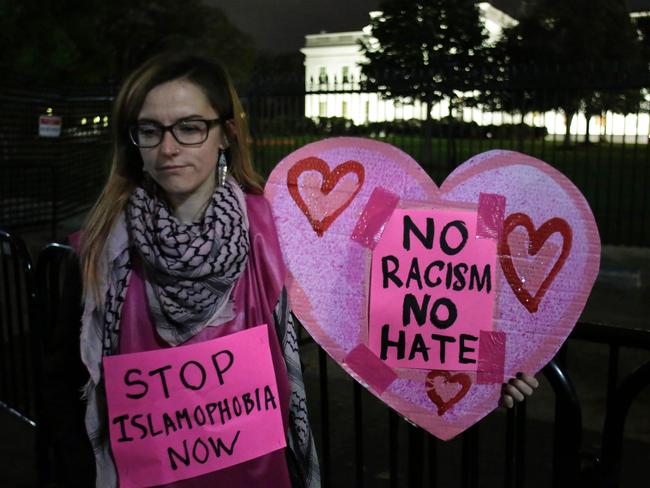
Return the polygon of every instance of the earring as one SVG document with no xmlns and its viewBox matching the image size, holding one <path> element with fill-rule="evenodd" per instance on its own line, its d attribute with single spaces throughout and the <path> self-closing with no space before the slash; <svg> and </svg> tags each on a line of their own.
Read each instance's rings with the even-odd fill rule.
<svg viewBox="0 0 650 488">
<path fill-rule="evenodd" d="M 226 150 L 220 148 L 219 151 L 218 161 L 217 168 L 217 181 L 219 186 L 224 185 L 226 181 L 228 170 L 227 165 L 227 161 L 225 153 Z"/>
</svg>

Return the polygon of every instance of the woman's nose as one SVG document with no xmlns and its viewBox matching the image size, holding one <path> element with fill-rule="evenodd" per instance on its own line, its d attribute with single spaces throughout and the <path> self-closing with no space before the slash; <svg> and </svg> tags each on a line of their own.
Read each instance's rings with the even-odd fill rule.
<svg viewBox="0 0 650 488">
<path fill-rule="evenodd" d="M 162 153 L 169 155 L 173 155 L 178 154 L 179 150 L 179 143 L 175 139 L 170 131 L 165 131 L 162 136 L 162 139 L 160 145 L 160 149 Z"/>
</svg>

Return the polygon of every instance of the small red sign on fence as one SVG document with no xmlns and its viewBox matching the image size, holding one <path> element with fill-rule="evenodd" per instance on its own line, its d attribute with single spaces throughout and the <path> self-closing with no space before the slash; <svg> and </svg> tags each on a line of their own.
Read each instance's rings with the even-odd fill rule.
<svg viewBox="0 0 650 488">
<path fill-rule="evenodd" d="M 39 137 L 60 137 L 61 130 L 62 124 L 62 119 L 60 116 L 42 115 L 39 118 Z"/>
</svg>

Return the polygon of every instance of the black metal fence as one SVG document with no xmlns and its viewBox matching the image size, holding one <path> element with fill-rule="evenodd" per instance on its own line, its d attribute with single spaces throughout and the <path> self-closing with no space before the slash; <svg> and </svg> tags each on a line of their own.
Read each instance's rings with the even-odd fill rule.
<svg viewBox="0 0 650 488">
<path fill-rule="evenodd" d="M 34 354 L 31 330 L 33 319 L 30 315 L 34 310 L 34 294 L 33 271 L 30 257 L 22 240 L 0 230 L 0 405 L 29 421 L 36 418 L 36 400 L 34 394 L 36 387 L 33 382 L 38 375 L 37 358 Z"/>
<path fill-rule="evenodd" d="M 112 100 L 111 89 L 106 87 L 96 87 L 92 89 L 74 88 L 58 92 L 41 89 L 26 89 L 6 86 L 0 89 L 0 224 L 5 228 L 22 229 L 38 226 L 50 226 L 52 235 L 58 222 L 87 208 L 97 196 L 107 173 L 107 162 L 109 155 L 108 126 Z M 39 119 L 40 115 L 54 115 L 62 117 L 63 127 L 59 137 L 39 137 Z"/>
<path fill-rule="evenodd" d="M 415 158 L 438 184 L 458 165 L 476 153 L 496 148 L 517 150 L 542 159 L 566 174 L 585 195 L 594 212 L 604 243 L 648 247 L 650 243 L 650 127 L 648 92 L 650 85 L 647 74 L 634 79 L 618 77 L 586 79 L 582 85 L 563 83 L 564 73 L 555 70 L 551 75 L 529 76 L 527 85 L 503 81 L 475 82 L 474 92 L 482 95 L 474 102 L 456 101 L 451 116 L 445 101 L 431 107 L 432 121 L 423 121 L 427 109 L 417 104 L 379 99 L 366 91 L 360 80 L 318 80 L 305 83 L 304 78 L 276 79 L 269 77 L 241 89 L 251 129 L 254 161 L 264 176 L 287 154 L 309 142 L 327 137 L 346 135 L 378 139 L 399 147 Z M 67 88 L 63 90 L 28 89 L 4 85 L 0 91 L 0 226 L 18 230 L 37 225 L 55 225 L 64 218 L 87 209 L 96 197 L 107 174 L 109 146 L 110 108 L 115 87 Z M 566 106 L 565 100 L 619 99 L 632 93 L 636 102 L 621 105 L 620 111 L 631 111 L 627 116 L 606 111 L 590 109 L 589 141 L 585 142 L 586 119 L 574 123 L 574 131 L 566 141 L 564 133 L 565 115 L 559 110 L 532 111 L 531 92 L 548 107 Z M 38 137 L 37 117 L 47 112 L 64 117 L 61 138 L 49 139 Z M 581 101 L 580 111 L 588 110 Z"/>
<path fill-rule="evenodd" d="M 614 72 L 607 78 L 585 78 L 583 85 L 561 84 L 566 73 L 556 70 L 537 79 L 530 75 L 530 85 L 477 81 L 473 89 L 482 96 L 470 104 L 458 101 L 450 116 L 448 103 L 443 101 L 430 107 L 433 120 L 424 120 L 427 108 L 413 101 L 395 102 L 367 93 L 361 80 L 316 80 L 300 85 L 293 80 L 278 83 L 268 80 L 249 88 L 245 99 L 253 136 L 255 161 L 266 174 L 287 154 L 309 142 L 327 137 L 344 136 L 367 137 L 384 141 L 401 148 L 419 162 L 436 183 L 440 184 L 453 169 L 474 155 L 492 149 L 515 150 L 542 159 L 569 177 L 585 196 L 594 212 L 603 243 L 647 247 L 650 243 L 650 105 L 647 94 L 650 84 L 647 74 L 636 78 L 615 78 Z M 636 102 L 625 106 L 626 115 L 603 110 L 589 116 L 588 135 L 583 101 L 573 121 L 572 132 L 565 136 L 566 118 L 561 109 L 533 111 L 530 107 L 531 93 L 543 101 L 539 104 L 549 107 L 567 106 L 569 100 L 595 98 L 607 99 L 634 93 Z M 558 81 L 546 88 L 540 84 L 541 79 Z"/>
<path fill-rule="evenodd" d="M 454 440 L 444 443 L 409 424 L 375 399 L 328 359 L 325 352 L 306 336 L 300 341 L 311 417 L 317 439 L 324 486 L 385 487 L 477 487 L 481 486 L 528 487 L 637 487 L 645 478 L 645 464 L 650 454 L 650 438 L 636 442 L 637 433 L 625 427 L 631 409 L 642 407 L 641 418 L 647 418 L 647 400 L 641 401 L 650 383 L 650 330 L 637 330 L 580 322 L 570 337 L 568 348 L 576 352 L 568 353 L 567 345 L 543 371 L 548 383 L 546 397 L 542 387 L 529 404 L 523 403 L 506 414 L 495 412 Z M 51 245 L 40 255 L 35 280 L 30 260 L 20 240 L 4 233 L 1 240 L 0 309 L 0 407 L 36 427 L 39 486 L 72 486 L 68 481 L 83 472 L 92 480 L 91 455 L 83 435 L 82 409 L 77 390 L 83 379 L 79 374 L 78 342 L 79 310 L 79 279 L 72 250 L 68 246 Z M 584 363 L 594 368 L 591 374 L 605 378 L 605 388 L 596 394 L 602 398 L 602 429 L 586 429 L 583 422 L 586 403 L 579 398 L 580 384 L 574 384 L 569 374 Z M 581 344 L 607 347 L 605 371 L 586 356 Z M 639 351 L 640 364 L 631 365 L 625 358 Z M 539 419 L 539 409 L 545 410 L 546 419 Z"/>
<path fill-rule="evenodd" d="M 324 486 L 385 487 L 494 487 L 636 487 L 644 474 L 639 467 L 650 455 L 650 438 L 640 443 L 633 440 L 635 433 L 629 424 L 630 410 L 635 406 L 634 425 L 642 424 L 648 404 L 647 390 L 650 385 L 650 331 L 625 329 L 590 323 L 579 323 L 564 348 L 543 371 L 543 399 L 537 392 L 528 403 L 524 402 L 506 413 L 494 412 L 454 440 L 443 442 L 405 421 L 367 392 L 328 359 L 325 352 L 306 338 L 302 353 L 307 362 L 306 378 L 311 379 L 311 412 L 320 428 L 316 433 L 319 438 Z M 599 343 L 610 352 L 598 356 L 604 360 L 605 373 L 602 390 L 592 393 L 602 398 L 598 414 L 603 427 L 596 430 L 584 423 L 585 407 L 593 408 L 593 402 L 584 402 L 585 377 L 576 371 L 583 384 L 573 382 L 571 372 L 582 362 L 594 363 L 584 355 L 583 344 L 592 347 Z M 642 361 L 623 374 L 620 353 L 637 351 Z M 600 374 L 602 367 L 597 367 L 593 374 Z M 317 356 L 317 362 L 312 363 L 311 354 Z"/>
</svg>

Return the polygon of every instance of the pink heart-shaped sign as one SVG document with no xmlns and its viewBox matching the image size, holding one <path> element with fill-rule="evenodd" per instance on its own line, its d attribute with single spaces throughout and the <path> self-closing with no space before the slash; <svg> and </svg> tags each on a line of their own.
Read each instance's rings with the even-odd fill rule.
<svg viewBox="0 0 650 488">
<path fill-rule="evenodd" d="M 271 173 L 264 191 L 272 206 L 281 246 L 290 274 L 287 284 L 294 312 L 313 337 L 337 363 L 390 407 L 442 440 L 453 438 L 493 410 L 498 404 L 502 382 L 521 371 L 536 373 L 554 356 L 577 322 L 597 275 L 600 258 L 600 241 L 594 218 L 583 196 L 565 176 L 541 161 L 519 153 L 496 150 L 477 155 L 457 168 L 439 188 L 410 156 L 387 144 L 359 138 L 334 138 L 310 144 L 287 156 Z M 473 337 L 470 331 L 463 335 L 477 341 L 459 349 L 476 356 L 471 367 L 426 367 L 426 360 L 413 367 L 384 358 L 373 345 L 373 316 L 377 300 L 371 300 L 371 276 L 377 269 L 378 254 L 388 247 L 395 219 L 411 209 L 445 209 L 451 216 L 448 246 L 450 256 L 459 248 L 458 238 L 492 251 L 492 287 L 487 306 L 484 294 L 476 308 L 484 312 L 478 319 L 490 327 Z M 450 314 L 434 317 L 433 311 L 430 319 L 442 329 L 449 326 Z M 476 216 L 465 227 L 451 221 L 458 215 Z M 452 281 L 456 268 L 449 268 L 447 289 L 470 280 Z M 410 355 L 427 355 L 424 343 L 414 345 Z M 382 298 L 384 312 L 402 305 Z M 438 271 L 435 260 L 425 271 Z"/>
</svg>

